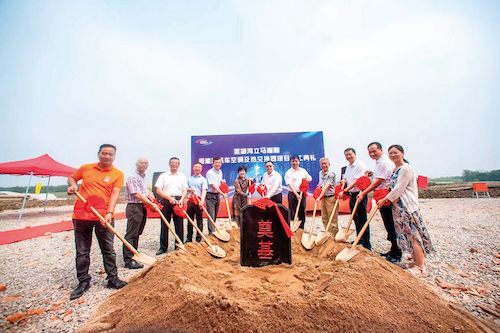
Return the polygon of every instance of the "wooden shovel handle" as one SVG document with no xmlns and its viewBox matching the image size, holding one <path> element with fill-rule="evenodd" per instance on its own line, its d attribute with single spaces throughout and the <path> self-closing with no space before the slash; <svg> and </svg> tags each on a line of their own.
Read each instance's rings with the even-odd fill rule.
<svg viewBox="0 0 500 333">
<path fill-rule="evenodd" d="M 350 253 L 352 252 L 355 247 L 356 247 L 360 240 L 367 228 L 369 224 L 375 215 L 378 209 L 378 206 L 376 206 L 374 210 L 373 208 L 373 212 L 371 212 L 367 221 L 364 225 L 354 243 L 352 244 Z"/>
<path fill-rule="evenodd" d="M 119 234 L 109 223 L 106 223 L 106 227 L 110 229 L 124 244 L 133 254 L 139 257 L 141 257 L 140 256 L 137 250 Z M 96 217 L 98 217 L 101 221 L 105 222 L 105 220 L 102 216 L 95 208 L 91 206 L 90 208 Z M 82 202 L 87 203 L 87 201 L 79 192 L 75 192 L 76 195 Z"/>
<path fill-rule="evenodd" d="M 349 229 L 352 222 L 358 206 L 359 204 L 359 200 L 357 199 L 351 215 L 347 226 L 347 229 Z"/>
<path fill-rule="evenodd" d="M 229 219 L 229 225 L 232 230 L 232 221 L 230 209 L 228 199 L 226 196 L 225 199 L 227 210 L 228 215 Z"/>
<path fill-rule="evenodd" d="M 202 206 L 205 213 L 206 213 L 207 217 L 212 224 L 215 228 L 217 231 L 218 232 L 220 233 L 220 229 L 217 227 L 216 223 L 215 223 L 205 207 L 206 206 Z"/>
<path fill-rule="evenodd" d="M 337 198 L 335 202 L 334 207 L 330 216 L 326 229 L 327 232 L 329 229 L 334 216 L 337 208 L 339 204 L 339 198 Z M 340 188 L 344 189 L 345 185 L 346 184 L 342 184 L 342 187 Z M 349 226 L 347 227 L 350 227 L 350 223 Z"/>
<path fill-rule="evenodd" d="M 298 204 L 296 210 L 294 220 L 294 222 L 297 222 L 298 220 L 298 213 L 299 211 L 302 198 L 302 194 L 301 193 L 299 200 L 298 199 Z"/>
<path fill-rule="evenodd" d="M 184 210 L 183 210 L 188 220 L 196 230 L 198 233 L 205 241 L 208 245 L 210 247 L 212 247 L 212 245 L 208 239 L 201 231 L 194 222 Z"/>
<path fill-rule="evenodd" d="M 314 225 L 316 213 L 317 206 L 317 202 L 315 201 L 314 209 L 313 211 L 313 215 L 312 219 L 309 233 L 309 237 L 313 236 L 312 235 L 312 233 Z"/>
<path fill-rule="evenodd" d="M 175 238 L 178 244 L 178 247 L 183 248 L 184 248 L 184 246 L 182 242 L 178 236 L 175 231 L 170 225 L 161 211 L 162 210 L 158 210 L 159 214 L 160 214 L 161 218 L 169 230 L 171 231 Z"/>
</svg>

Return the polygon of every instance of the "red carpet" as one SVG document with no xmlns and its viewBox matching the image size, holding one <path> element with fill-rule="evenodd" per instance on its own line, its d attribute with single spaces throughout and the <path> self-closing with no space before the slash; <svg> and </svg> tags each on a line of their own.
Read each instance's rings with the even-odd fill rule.
<svg viewBox="0 0 500 333">
<path fill-rule="evenodd" d="M 7 231 L 0 232 L 0 245 L 8 244 L 28 239 L 40 237 L 45 235 L 48 233 L 55 233 L 65 231 L 69 231 L 73 229 L 73 225 L 72 221 L 65 221 L 61 222 L 44 225 L 27 228 L 11 230 Z M 125 212 L 115 214 L 115 220 L 124 219 L 125 217 Z"/>
</svg>

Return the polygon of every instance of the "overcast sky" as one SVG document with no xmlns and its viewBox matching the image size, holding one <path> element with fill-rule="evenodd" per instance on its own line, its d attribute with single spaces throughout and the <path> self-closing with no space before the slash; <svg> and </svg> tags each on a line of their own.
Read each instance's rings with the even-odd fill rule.
<svg viewBox="0 0 500 333">
<path fill-rule="evenodd" d="M 59 162 L 75 167 L 96 161 L 98 145 L 113 142 L 118 148 L 115 166 L 130 175 L 139 156 L 150 158 L 150 172 L 166 170 L 170 156 L 180 156 L 182 173 L 190 174 L 190 136 L 195 135 L 282 132 L 324 131 L 325 152 L 337 173 L 346 162 L 342 153 L 345 148 L 354 146 L 360 159 L 372 170 L 374 163 L 367 155 L 366 144 L 379 140 L 385 148 L 394 143 L 402 144 L 416 173 L 431 177 L 460 175 L 463 169 L 478 170 L 500 169 L 500 1 L 233 1 L 72 1 L 0 0 L 0 162 L 28 159 L 47 153 Z M 28 178 L 0 175 L 0 186 L 26 185 Z M 55 177 L 52 184 L 62 184 L 66 179 Z"/>
</svg>

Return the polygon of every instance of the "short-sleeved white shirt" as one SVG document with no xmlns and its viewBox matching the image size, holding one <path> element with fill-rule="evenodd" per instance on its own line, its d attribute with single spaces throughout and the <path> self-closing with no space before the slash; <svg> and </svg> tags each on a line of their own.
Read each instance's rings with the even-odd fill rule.
<svg viewBox="0 0 500 333">
<path fill-rule="evenodd" d="M 390 178 L 395 168 L 395 164 L 391 161 L 387 155 L 383 154 L 376 162 L 375 167 L 373 171 L 373 179 L 377 178 L 382 179 L 381 184 L 375 190 L 381 189 L 385 189 L 390 182 Z"/>
<path fill-rule="evenodd" d="M 266 172 L 263 177 L 262 179 L 262 183 L 266 185 L 268 192 L 266 196 L 268 198 L 270 198 L 275 195 L 282 193 L 282 177 L 278 172 L 274 171 L 270 175 Z"/>
<path fill-rule="evenodd" d="M 313 179 L 312 178 L 304 168 L 299 167 L 298 170 L 291 168 L 285 173 L 285 183 L 288 185 L 292 184 L 297 192 L 298 190 L 299 192 L 299 188 L 304 178 L 309 181 Z"/>
<path fill-rule="evenodd" d="M 187 181 L 185 175 L 179 172 L 173 174 L 170 172 L 166 172 L 161 174 L 156 183 L 155 186 L 165 192 L 169 196 L 173 197 L 174 196 L 181 196 L 183 191 L 188 188 Z"/>
<path fill-rule="evenodd" d="M 358 179 L 363 176 L 364 176 L 367 169 L 364 163 L 356 159 L 353 163 L 348 165 L 344 176 L 347 181 L 347 186 L 348 186 L 355 180 L 353 179 Z M 360 191 L 358 187 L 354 186 L 349 192 L 358 192 Z"/>
<path fill-rule="evenodd" d="M 211 169 L 207 171 L 206 178 L 208 183 L 208 187 L 207 192 L 215 193 L 219 193 L 214 189 L 214 187 L 210 185 L 217 185 L 215 186 L 220 187 L 223 178 L 223 174 L 221 170 L 217 171 L 216 169 L 212 167 Z"/>
</svg>

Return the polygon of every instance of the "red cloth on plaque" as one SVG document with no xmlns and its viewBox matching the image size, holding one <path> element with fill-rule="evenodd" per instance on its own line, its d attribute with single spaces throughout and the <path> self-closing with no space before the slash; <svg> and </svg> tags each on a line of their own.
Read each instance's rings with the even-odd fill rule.
<svg viewBox="0 0 500 333">
<path fill-rule="evenodd" d="M 275 207 L 276 210 L 281 223 L 283 227 L 288 238 L 290 238 L 294 235 L 292 231 L 286 222 L 279 208 L 276 203 L 271 200 L 267 198 L 262 198 L 258 200 L 252 205 L 262 210 L 265 210 L 266 208 Z"/>
</svg>

